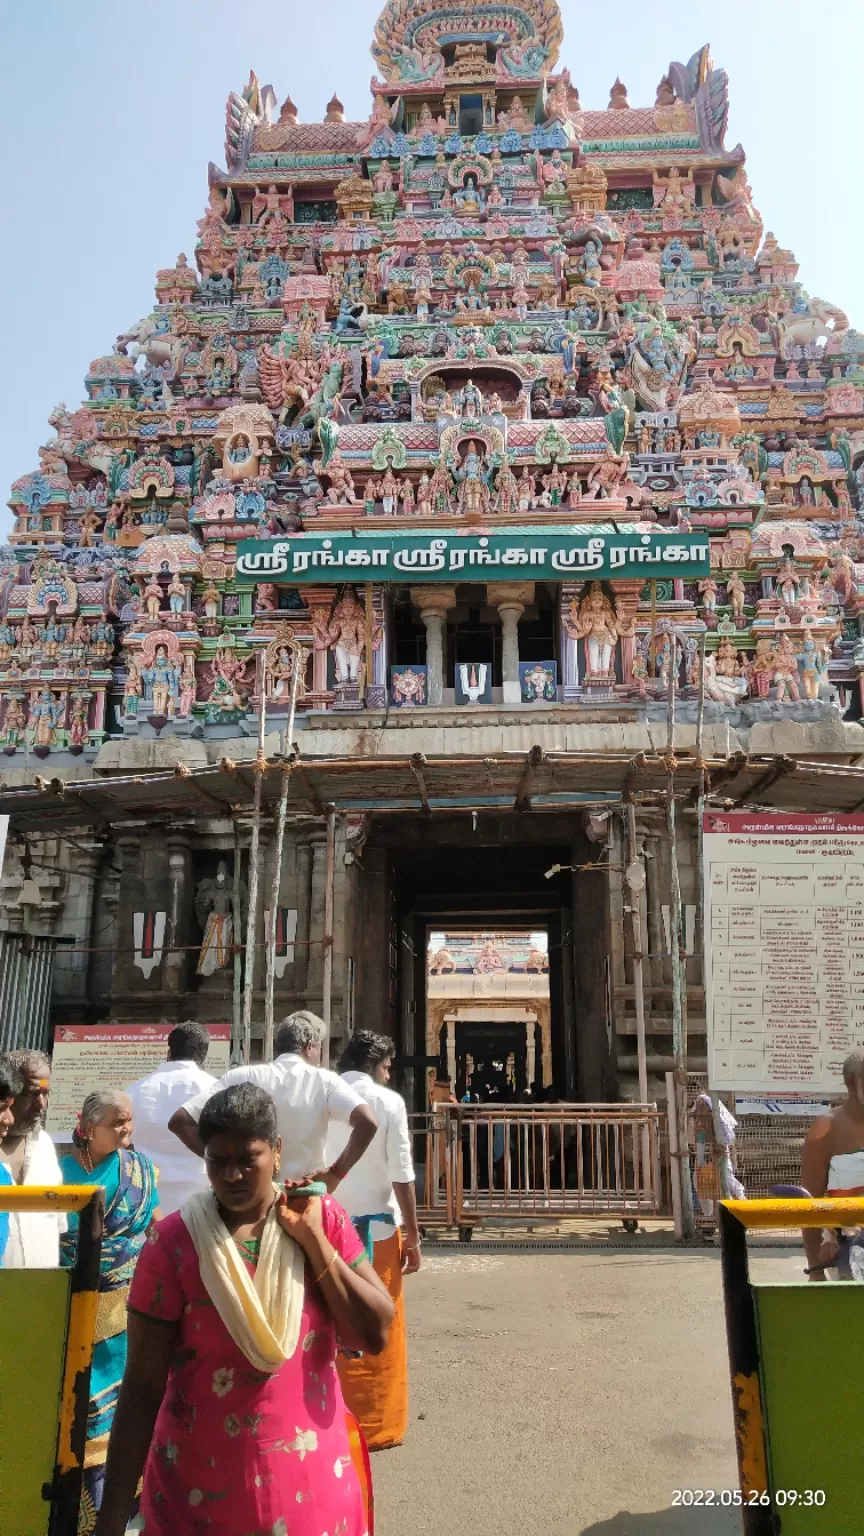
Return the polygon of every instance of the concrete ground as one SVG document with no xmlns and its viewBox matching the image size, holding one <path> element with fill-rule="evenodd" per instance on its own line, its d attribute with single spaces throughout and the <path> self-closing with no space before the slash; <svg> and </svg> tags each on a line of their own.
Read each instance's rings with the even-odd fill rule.
<svg viewBox="0 0 864 1536">
<path fill-rule="evenodd" d="M 719 1267 L 717 1251 L 559 1254 L 486 1253 L 476 1243 L 473 1250 L 425 1256 L 423 1271 L 406 1284 L 411 1362 L 411 1415 L 406 1445 L 373 1457 L 378 1536 L 731 1536 L 743 1527 L 735 1511 L 674 1507 L 675 1489 L 736 1489 L 737 1476 Z M 767 1252 L 753 1257 L 754 1278 L 783 1281 L 801 1278 L 801 1255 Z"/>
</svg>

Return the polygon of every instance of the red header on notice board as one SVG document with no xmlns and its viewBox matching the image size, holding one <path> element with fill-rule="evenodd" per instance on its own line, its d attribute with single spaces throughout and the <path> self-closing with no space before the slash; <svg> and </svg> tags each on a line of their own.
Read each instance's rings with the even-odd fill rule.
<svg viewBox="0 0 864 1536">
<path fill-rule="evenodd" d="M 703 832 L 724 835 L 758 835 L 833 834 L 864 835 L 864 815 L 786 813 L 708 810 L 703 813 Z"/>
<path fill-rule="evenodd" d="M 75 1043 L 104 1044 L 117 1043 L 166 1042 L 176 1025 L 171 1023 L 120 1026 L 60 1026 L 55 1029 L 55 1043 Z M 213 1041 L 231 1040 L 231 1025 L 226 1023 L 205 1025 Z"/>
</svg>

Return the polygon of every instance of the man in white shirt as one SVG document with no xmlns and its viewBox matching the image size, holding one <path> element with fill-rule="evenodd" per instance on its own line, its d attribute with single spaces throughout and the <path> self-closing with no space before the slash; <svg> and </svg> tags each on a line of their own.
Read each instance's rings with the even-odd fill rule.
<svg viewBox="0 0 864 1536">
<path fill-rule="evenodd" d="M 346 1404 L 361 1424 L 370 1451 L 402 1444 L 408 1423 L 408 1369 L 407 1342 L 402 1285 L 403 1273 L 415 1273 L 420 1267 L 420 1240 L 417 1217 L 411 1142 L 405 1103 L 401 1096 L 387 1087 L 394 1048 L 392 1040 L 368 1031 L 358 1031 L 350 1039 L 340 1060 L 341 1079 L 363 1098 L 377 1119 L 379 1129 L 363 1159 L 345 1176 L 337 1195 L 366 1245 L 374 1268 L 387 1287 L 396 1309 L 387 1345 L 380 1355 L 338 1360 L 337 1364 Z M 344 1137 L 341 1127 L 333 1126 L 328 1137 L 328 1155 L 339 1158 Z"/>
<path fill-rule="evenodd" d="M 20 1186 L 58 1186 L 64 1182 L 52 1139 L 42 1125 L 50 1091 L 51 1062 L 45 1054 L 33 1050 L 11 1052 L 8 1059 L 17 1067 L 24 1080 L 24 1089 L 15 1099 L 13 1106 L 14 1123 L 0 1145 L 0 1157 L 6 1165 L 14 1183 Z M 56 1268 L 59 1263 L 59 1240 L 67 1225 L 65 1215 L 34 1213 L 10 1213 L 9 1238 L 3 1258 L 4 1268 Z"/>
<path fill-rule="evenodd" d="M 270 1094 L 276 1106 L 279 1133 L 282 1139 L 281 1173 L 286 1182 L 322 1180 L 332 1193 L 363 1154 L 377 1131 L 377 1122 L 370 1108 L 338 1075 L 319 1066 L 326 1030 L 324 1022 L 309 1011 L 300 1011 L 288 1017 L 277 1029 L 275 1044 L 277 1053 L 275 1061 L 233 1068 L 208 1090 L 198 1094 L 175 1112 L 169 1123 L 171 1131 L 193 1152 L 204 1155 L 196 1126 L 202 1109 L 214 1091 L 250 1081 Z M 325 1162 L 328 1127 L 333 1119 L 351 1128 L 344 1149 L 331 1165 Z"/>
<path fill-rule="evenodd" d="M 179 1210 L 189 1197 L 207 1188 L 207 1180 L 201 1159 L 181 1145 L 167 1127 L 174 1112 L 196 1094 L 212 1092 L 219 1080 L 204 1070 L 210 1044 L 209 1032 L 204 1025 L 190 1021 L 177 1025 L 168 1036 L 168 1058 L 155 1071 L 131 1084 L 126 1090 L 133 1107 L 133 1145 L 150 1159 L 156 1169 L 159 1203 L 164 1216 Z"/>
</svg>

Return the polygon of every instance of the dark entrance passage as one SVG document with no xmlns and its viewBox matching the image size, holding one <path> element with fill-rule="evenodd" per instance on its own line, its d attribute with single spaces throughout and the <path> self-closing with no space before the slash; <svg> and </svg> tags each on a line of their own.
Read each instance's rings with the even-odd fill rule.
<svg viewBox="0 0 864 1536">
<path fill-rule="evenodd" d="M 456 1075 L 455 1092 L 460 1101 L 467 1092 L 480 1103 L 505 1102 L 513 1092 L 517 1098 L 528 1092 L 527 1051 L 525 1029 L 504 1024 L 473 1022 L 455 1026 L 456 1054 Z M 508 1074 L 508 1064 L 512 1057 L 512 1074 Z"/>
<path fill-rule="evenodd" d="M 416 1110 L 426 1109 L 428 1073 L 441 1059 L 440 1039 L 428 1037 L 426 1009 L 428 931 L 474 928 L 480 931 L 543 930 L 548 936 L 551 1074 L 541 1086 L 562 1100 L 609 1101 L 618 1098 L 613 1031 L 608 1012 L 608 876 L 571 867 L 595 863 L 602 851 L 583 834 L 581 810 L 571 815 L 485 812 L 373 818 L 360 861 L 363 877 L 363 922 L 357 945 L 357 1020 L 373 1028 L 386 1026 L 398 1044 L 398 1071 L 393 1080 Z M 515 1030 L 496 1040 L 497 1020 L 484 1033 L 482 1016 L 474 1006 L 473 1017 L 457 1035 L 456 1089 L 464 1094 L 465 1058 L 470 1055 L 492 1089 L 505 1047 L 520 1088 L 530 1087 L 521 1058 L 525 1040 L 524 1024 L 519 1031 L 519 1066 L 516 1070 Z"/>
</svg>

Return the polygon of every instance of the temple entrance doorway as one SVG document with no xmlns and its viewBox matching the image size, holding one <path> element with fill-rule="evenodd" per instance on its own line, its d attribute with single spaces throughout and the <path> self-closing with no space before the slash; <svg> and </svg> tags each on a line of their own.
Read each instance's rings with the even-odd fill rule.
<svg viewBox="0 0 864 1536">
<path fill-rule="evenodd" d="M 391 1034 L 398 1046 L 394 1082 L 415 1112 L 428 1108 L 433 1083 L 447 1079 L 452 1096 L 502 1097 L 597 1102 L 617 1099 L 614 1032 L 610 1016 L 608 877 L 583 871 L 602 851 L 584 835 L 582 811 L 527 815 L 498 810 L 373 817 L 359 858 L 363 879 L 357 949 L 356 1021 Z"/>
</svg>

